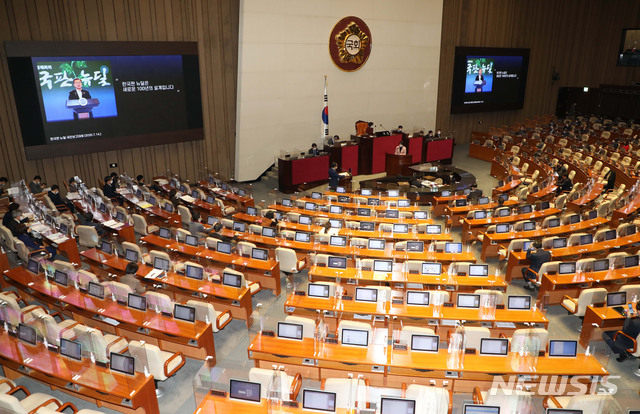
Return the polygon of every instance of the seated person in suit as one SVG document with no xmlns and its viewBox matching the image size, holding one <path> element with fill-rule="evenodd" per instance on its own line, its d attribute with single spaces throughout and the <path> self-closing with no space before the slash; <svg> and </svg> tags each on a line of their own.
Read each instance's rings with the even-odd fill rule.
<svg viewBox="0 0 640 414">
<path fill-rule="evenodd" d="M 112 200 L 118 201 L 118 203 L 122 204 L 121 196 L 115 191 L 117 188 L 117 184 L 114 185 L 114 181 L 118 177 L 109 176 L 105 176 L 104 181 L 105 183 L 103 188 L 103 192 L 106 197 Z"/>
<path fill-rule="evenodd" d="M 17 203 L 11 203 L 8 208 L 8 211 L 4 215 L 2 221 L 2 225 L 11 231 L 14 236 L 17 236 L 17 229 L 18 225 L 23 223 L 27 221 L 27 217 L 21 220 L 19 219 L 22 213 Z"/>
<path fill-rule="evenodd" d="M 613 352 L 618 354 L 617 361 L 621 362 L 630 356 L 626 349 L 633 349 L 634 343 L 628 337 L 632 338 L 635 340 L 640 332 L 640 318 L 636 316 L 637 317 L 627 317 L 622 328 L 622 332 L 626 335 L 619 334 L 616 336 L 616 331 L 606 331 L 602 333 L 603 338 L 612 350 Z"/>
<path fill-rule="evenodd" d="M 318 156 L 320 152 L 318 148 L 316 143 L 312 143 L 311 147 L 309 150 L 309 155 Z"/>
<path fill-rule="evenodd" d="M 102 226 L 102 225 L 98 223 L 93 221 L 93 215 L 90 211 L 85 214 L 79 213 L 77 215 L 80 226 L 81 225 L 93 227 L 95 228 L 98 235 L 100 238 L 106 234 L 106 230 Z"/>
<path fill-rule="evenodd" d="M 24 224 L 18 224 L 16 228 L 17 235 L 15 236 L 21 241 L 22 241 L 29 250 L 32 251 L 43 249 L 50 254 L 52 260 L 56 257 L 57 251 L 55 248 L 50 246 L 46 247 L 40 242 L 29 234 L 27 230 L 27 226 Z"/>
<path fill-rule="evenodd" d="M 337 144 L 340 144 L 340 138 L 338 135 L 334 135 L 332 138 L 330 137 L 327 144 L 329 146 L 333 146 Z"/>
<path fill-rule="evenodd" d="M 8 178 L 6 177 L 0 177 L 0 197 L 3 197 L 7 195 L 6 186 L 8 182 Z"/>
<path fill-rule="evenodd" d="M 267 220 L 263 220 L 261 224 L 265 226 L 276 228 L 279 222 L 276 217 L 274 212 L 273 211 L 269 211 L 265 214 L 264 218 Z"/>
<path fill-rule="evenodd" d="M 211 229 L 212 228 L 208 228 L 200 221 L 201 217 L 200 212 L 193 210 L 191 214 L 192 221 L 188 225 L 188 229 L 191 234 L 195 236 L 202 237 L 206 237 Z"/>
<path fill-rule="evenodd" d="M 403 132 L 403 127 L 404 126 L 400 125 L 396 128 L 398 129 L 392 130 L 392 133 L 397 134 L 402 134 Z"/>
<path fill-rule="evenodd" d="M 400 141 L 398 145 L 395 149 L 395 155 L 406 155 L 407 151 L 406 152 L 406 147 L 404 146 L 402 141 Z"/>
<path fill-rule="evenodd" d="M 329 188 L 335 191 L 339 183 L 340 177 L 339 173 L 337 172 L 338 164 L 334 162 L 333 161 L 330 168 L 328 173 L 329 175 Z"/>
<path fill-rule="evenodd" d="M 432 130 L 429 130 L 426 136 L 424 137 L 427 138 L 434 138 L 434 134 Z"/>
<path fill-rule="evenodd" d="M 140 294 L 144 294 L 145 290 L 144 286 L 140 282 L 136 274 L 139 269 L 138 263 L 133 262 L 129 262 L 126 266 L 125 271 L 125 275 L 119 278 L 119 282 L 127 285 L 132 288 L 133 293 Z"/>
<path fill-rule="evenodd" d="M 92 98 L 90 94 L 87 90 L 82 89 L 82 80 L 76 77 L 73 81 L 74 89 L 69 92 L 68 100 L 75 100 L 83 98 L 88 99 Z M 78 115 L 74 110 L 73 117 L 74 115 L 74 120 L 78 120 Z M 89 114 L 90 118 L 93 118 L 92 110 Z"/>
<path fill-rule="evenodd" d="M 529 271 L 529 269 L 537 273 L 538 273 L 542 265 L 543 264 L 551 260 L 551 253 L 548 251 L 543 249 L 541 241 L 535 241 L 527 252 L 526 257 L 530 262 L 529 268 L 522 268 L 522 274 L 526 283 L 524 287 L 529 290 L 534 290 L 536 286 L 535 282 L 537 278 L 535 274 Z"/>
<path fill-rule="evenodd" d="M 610 169 L 605 178 L 607 181 L 606 185 L 604 186 L 603 191 L 607 192 L 612 190 L 615 188 L 616 174 L 614 170 Z"/>
<path fill-rule="evenodd" d="M 30 190 L 33 194 L 40 194 L 45 186 L 45 184 L 41 182 L 41 178 L 39 175 L 35 175 L 33 179 L 28 185 Z"/>
<path fill-rule="evenodd" d="M 437 129 L 437 130 L 434 136 L 436 138 L 440 138 L 442 136 L 441 129 Z"/>
<path fill-rule="evenodd" d="M 556 190 L 556 194 L 559 195 L 564 192 L 569 192 L 573 188 L 573 184 L 571 180 L 570 178 L 569 180 L 568 174 L 565 173 L 559 180 L 557 186 L 558 184 L 558 189 Z"/>
<path fill-rule="evenodd" d="M 59 192 L 59 186 L 55 184 L 51 186 L 51 190 L 47 194 L 49 198 L 56 206 L 59 211 L 63 211 L 65 206 L 72 214 L 75 210 L 74 206 L 67 198 L 62 198 Z"/>
<path fill-rule="evenodd" d="M 75 177 L 70 177 L 68 180 L 68 191 L 71 192 L 77 192 L 79 187 L 75 180 Z"/>
</svg>

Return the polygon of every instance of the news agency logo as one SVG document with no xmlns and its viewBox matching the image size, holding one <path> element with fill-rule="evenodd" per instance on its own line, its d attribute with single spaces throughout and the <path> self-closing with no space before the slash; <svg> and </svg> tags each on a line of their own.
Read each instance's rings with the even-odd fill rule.
<svg viewBox="0 0 640 414">
<path fill-rule="evenodd" d="M 605 395 L 608 394 L 612 395 L 616 393 L 618 388 L 612 381 L 620 378 L 620 376 L 593 377 L 586 375 L 578 375 L 570 377 L 566 376 L 548 376 L 542 375 L 534 381 L 527 375 L 511 375 L 506 382 L 504 377 L 498 377 L 494 378 L 490 391 L 490 395 L 496 395 L 500 389 L 505 395 L 510 396 L 513 392 L 517 395 L 544 396 L 548 395 L 559 396 Z"/>
</svg>

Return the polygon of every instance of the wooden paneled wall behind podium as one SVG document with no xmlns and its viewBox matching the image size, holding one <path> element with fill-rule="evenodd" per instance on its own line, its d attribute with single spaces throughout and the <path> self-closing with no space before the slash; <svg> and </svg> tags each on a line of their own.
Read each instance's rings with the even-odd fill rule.
<svg viewBox="0 0 640 414">
<path fill-rule="evenodd" d="M 554 114 L 556 106 L 558 88 L 563 86 L 580 87 L 597 87 L 601 84 L 629 85 L 633 82 L 640 82 L 640 68 L 622 67 L 615 66 L 623 28 L 640 27 L 640 0 L 444 0 L 437 116 L 437 124 L 443 131 L 454 130 L 458 142 L 468 142 L 472 130 L 486 131 L 491 126 L 509 125 L 514 122 L 545 113 Z M 456 46 L 520 47 L 531 49 L 525 104 L 523 110 L 450 115 L 454 52 Z M 554 69 L 560 74 L 560 80 L 553 82 L 551 78 Z"/>
<path fill-rule="evenodd" d="M 6 175 L 12 180 L 31 178 L 38 172 L 48 184 L 58 183 L 62 187 L 62 181 L 74 174 L 79 174 L 89 185 L 97 185 L 97 180 L 111 172 L 107 165 L 112 162 L 118 162 L 117 171 L 149 176 L 169 170 L 191 179 L 199 178 L 203 166 L 216 171 L 226 178 L 232 175 L 235 148 L 236 100 L 239 10 L 239 0 L 0 0 L 0 40 L 43 41 L 199 41 L 199 51 L 205 140 L 113 151 L 35 161 L 25 160 L 4 49 L 0 49 L 0 176 Z"/>
</svg>

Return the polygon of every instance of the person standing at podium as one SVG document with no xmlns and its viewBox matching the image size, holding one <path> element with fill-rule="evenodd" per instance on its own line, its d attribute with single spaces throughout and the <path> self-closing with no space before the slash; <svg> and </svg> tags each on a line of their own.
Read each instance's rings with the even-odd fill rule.
<svg viewBox="0 0 640 414">
<path fill-rule="evenodd" d="M 335 191 L 339 183 L 340 177 L 339 173 L 337 172 L 338 164 L 334 162 L 333 162 L 329 170 L 329 188 Z"/>
<path fill-rule="evenodd" d="M 398 145 L 395 149 L 395 155 L 406 155 L 406 147 L 404 146 L 402 141 L 400 141 Z"/>
<path fill-rule="evenodd" d="M 68 100 L 77 100 L 83 98 L 88 99 L 92 99 L 91 95 L 90 95 L 89 91 L 82 89 L 82 80 L 79 78 L 74 78 L 73 83 L 75 89 L 69 92 Z M 75 120 L 79 119 L 78 114 L 74 111 L 73 115 Z M 90 118 L 93 118 L 93 114 L 91 110 L 89 113 Z"/>
</svg>

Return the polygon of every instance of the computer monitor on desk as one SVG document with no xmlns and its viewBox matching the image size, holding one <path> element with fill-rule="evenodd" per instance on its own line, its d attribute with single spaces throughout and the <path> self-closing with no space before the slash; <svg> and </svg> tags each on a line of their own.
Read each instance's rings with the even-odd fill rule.
<svg viewBox="0 0 640 414">
<path fill-rule="evenodd" d="M 479 404 L 465 404 L 463 414 L 500 414 L 500 406 L 490 406 Z"/>
<path fill-rule="evenodd" d="M 408 233 L 409 228 L 408 224 L 404 223 L 394 223 L 393 226 L 393 232 L 396 233 L 404 234 Z"/>
<path fill-rule="evenodd" d="M 407 305 L 424 306 L 429 306 L 429 291 L 407 291 L 407 295 L 406 299 Z"/>
<path fill-rule="evenodd" d="M 368 302 L 377 302 L 378 296 L 378 291 L 374 288 L 356 287 L 355 301 Z"/>
<path fill-rule="evenodd" d="M 571 340 L 549 340 L 549 357 L 576 357 L 577 353 L 577 341 Z"/>
<path fill-rule="evenodd" d="M 19 323 L 17 335 L 19 340 L 30 345 L 36 346 L 37 341 L 37 336 L 35 328 L 32 327 L 23 323 Z"/>
<path fill-rule="evenodd" d="M 479 355 L 500 356 L 506 356 L 508 353 L 509 342 L 508 339 L 500 338 L 481 338 L 480 350 Z"/>
<path fill-rule="evenodd" d="M 427 335 L 413 334 L 411 337 L 411 351 L 438 352 L 439 348 L 439 342 L 440 338 L 436 335 Z"/>
<path fill-rule="evenodd" d="M 386 244 L 384 239 L 368 239 L 368 249 L 373 250 L 384 250 L 385 248 L 385 244 Z"/>
<path fill-rule="evenodd" d="M 431 262 L 423 262 L 422 265 L 421 269 L 421 273 L 424 275 L 441 275 L 442 273 L 442 265 L 441 263 Z"/>
<path fill-rule="evenodd" d="M 302 405 L 304 410 L 313 410 L 327 412 L 336 412 L 336 393 L 316 390 L 304 389 L 303 392 Z"/>
<path fill-rule="evenodd" d="M 230 243 L 218 241 L 216 245 L 216 251 L 223 254 L 231 254 L 231 245 Z"/>
<path fill-rule="evenodd" d="M 306 225 L 311 225 L 312 223 L 312 217 L 307 215 L 300 215 L 298 221 L 299 224 Z"/>
<path fill-rule="evenodd" d="M 607 297 L 606 300 L 607 306 L 611 307 L 616 306 L 621 306 L 626 304 L 626 293 L 627 292 L 624 291 L 620 292 L 611 292 L 607 293 Z"/>
<path fill-rule="evenodd" d="M 393 268 L 393 261 L 391 260 L 380 260 L 376 259 L 373 263 L 373 271 L 376 272 L 381 272 L 388 273 L 392 272 Z"/>
<path fill-rule="evenodd" d="M 416 401 L 414 400 L 397 398 L 381 397 L 381 403 L 380 414 L 415 414 Z"/>
<path fill-rule="evenodd" d="M 480 294 L 463 294 L 461 293 L 457 295 L 457 308 L 479 308 L 480 302 Z"/>
<path fill-rule="evenodd" d="M 226 272 L 223 272 L 222 283 L 223 285 L 236 288 L 241 288 L 242 286 L 242 279 L 240 275 L 230 273 Z"/>
<path fill-rule="evenodd" d="M 371 222 L 369 222 L 361 221 L 359 227 L 360 231 L 371 231 L 371 232 L 375 231 L 375 223 Z"/>
<path fill-rule="evenodd" d="M 261 384 L 256 382 L 245 381 L 241 380 L 231 379 L 230 382 L 230 387 L 229 398 L 232 399 L 245 401 L 257 403 L 261 403 Z"/>
<path fill-rule="evenodd" d="M 315 283 L 308 283 L 307 294 L 310 297 L 319 298 L 323 298 L 327 299 L 330 295 L 330 286 L 325 284 Z"/>
<path fill-rule="evenodd" d="M 368 346 L 369 336 L 369 332 L 365 330 L 351 329 L 342 329 L 342 333 L 341 342 L 343 345 L 364 346 L 364 347 Z"/>
<path fill-rule="evenodd" d="M 329 256 L 327 266 L 329 268 L 342 269 L 346 269 L 347 265 L 347 259 L 346 257 L 338 256 Z"/>
<path fill-rule="evenodd" d="M 299 340 L 303 340 L 303 325 L 283 322 L 278 322 L 277 332 L 278 338 Z"/>
<path fill-rule="evenodd" d="M 507 305 L 508 310 L 529 310 L 531 305 L 531 296 L 525 295 L 521 296 L 517 295 L 508 296 Z"/>
<path fill-rule="evenodd" d="M 130 376 L 135 376 L 135 361 L 134 357 L 113 352 L 111 352 L 109 360 L 110 364 L 109 365 L 110 370 L 116 372 Z"/>
<path fill-rule="evenodd" d="M 77 361 L 81 361 L 82 357 L 82 347 L 80 342 L 69 340 L 65 338 L 60 338 L 60 354 L 64 356 Z"/>
</svg>

